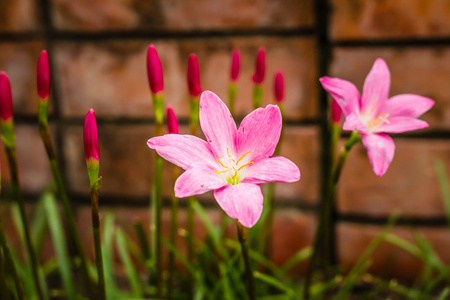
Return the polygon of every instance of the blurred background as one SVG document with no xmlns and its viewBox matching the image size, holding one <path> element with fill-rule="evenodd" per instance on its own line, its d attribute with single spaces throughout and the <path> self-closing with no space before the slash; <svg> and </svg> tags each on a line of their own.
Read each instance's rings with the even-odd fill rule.
<svg viewBox="0 0 450 300">
<path fill-rule="evenodd" d="M 302 172 L 302 180 L 293 184 L 278 184 L 276 190 L 275 234 L 273 241 L 273 260 L 282 263 L 300 249 L 312 243 L 316 226 L 315 216 L 321 197 L 321 175 L 326 163 L 322 146 L 327 144 L 328 99 L 318 82 L 320 76 L 328 75 L 351 80 L 359 89 L 377 56 L 385 59 L 392 73 L 391 95 L 413 92 L 436 100 L 436 105 L 421 118 L 430 124 L 429 129 L 395 136 L 396 153 L 388 172 L 380 179 L 372 172 L 365 149 L 359 144 L 350 154 L 338 190 L 335 222 L 338 260 L 344 269 L 351 266 L 393 212 L 403 215 L 393 232 L 410 240 L 414 231 L 422 231 L 445 262 L 450 262 L 450 237 L 434 164 L 436 158 L 442 159 L 448 172 L 450 164 L 450 2 L 443 0 L 301 0 L 231 0 L 227 1 L 143 0 L 1 0 L 0 5 L 0 69 L 8 74 L 12 84 L 20 177 L 30 208 L 51 179 L 51 173 L 37 127 L 36 63 L 41 50 L 47 49 L 50 57 L 52 82 L 50 125 L 71 199 L 76 208 L 79 227 L 84 229 L 86 243 L 90 243 L 90 203 L 82 140 L 82 127 L 87 110 L 93 107 L 97 116 L 100 145 L 100 175 L 104 176 L 100 198 L 100 211 L 114 210 L 126 221 L 142 220 L 148 224 L 150 184 L 152 176 L 151 151 L 145 143 L 153 134 L 153 109 L 146 74 L 146 51 L 149 44 L 154 44 L 163 64 L 165 84 L 165 102 L 173 106 L 180 120 L 182 133 L 188 133 L 188 93 L 186 81 L 187 60 L 190 53 L 198 54 L 203 89 L 215 92 L 226 102 L 232 49 L 239 48 L 242 56 L 236 104 L 237 118 L 240 119 L 251 111 L 252 75 L 258 48 L 263 45 L 267 52 L 267 69 L 263 105 L 274 103 L 273 78 L 275 72 L 281 70 L 285 73 L 286 125 L 281 154 L 295 162 Z M 382 272 L 388 264 L 391 273 L 386 275 L 413 279 L 421 268 L 419 260 L 386 242 L 376 251 L 371 271 Z M 199 198 L 217 222 L 221 214 L 210 192 Z M 8 195 L 9 174 L 3 147 L 0 156 L 5 199 Z M 166 199 L 171 193 L 170 172 L 166 172 Z M 168 224 L 169 201 L 164 221 Z"/>
</svg>

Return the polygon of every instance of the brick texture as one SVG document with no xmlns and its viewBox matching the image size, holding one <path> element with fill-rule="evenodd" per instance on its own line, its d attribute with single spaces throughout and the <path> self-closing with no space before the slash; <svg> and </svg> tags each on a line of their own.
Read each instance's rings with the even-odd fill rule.
<svg viewBox="0 0 450 300">
<path fill-rule="evenodd" d="M 112 117 L 150 117 L 153 113 L 146 72 L 146 51 L 149 44 L 154 42 L 162 61 L 165 79 L 165 93 L 166 103 L 172 104 L 177 114 L 186 118 L 189 113 L 186 77 L 187 59 L 190 53 L 194 52 L 198 55 L 201 71 L 202 89 L 214 91 L 226 102 L 229 79 L 231 50 L 235 47 L 240 48 L 242 53 L 242 64 L 236 103 L 236 113 L 242 116 L 252 111 L 252 83 L 250 79 L 254 71 L 255 57 L 259 45 L 267 48 L 267 77 L 264 85 L 265 93 L 263 104 L 273 103 L 273 75 L 278 70 L 284 70 L 286 78 L 286 118 L 293 120 L 313 118 L 317 115 L 316 90 L 316 69 L 314 65 L 314 44 L 312 39 L 296 38 L 261 38 L 255 39 L 231 38 L 221 39 L 211 38 L 207 39 L 175 41 L 129 41 L 125 43 L 118 41 L 99 43 L 62 43 L 57 46 L 55 55 L 61 101 L 62 112 L 65 117 L 84 116 L 88 109 L 92 107 L 96 110 L 97 116 Z"/>
<path fill-rule="evenodd" d="M 377 57 L 385 59 L 391 72 L 391 85 L 390 96 L 408 93 L 417 94 L 435 99 L 436 105 L 428 112 L 424 114 L 421 118 L 429 123 L 430 127 L 429 130 L 448 130 L 450 127 L 450 87 L 447 83 L 450 76 L 450 64 L 446 63 L 450 58 L 450 47 L 406 47 L 390 48 L 386 47 L 374 48 L 337 48 L 334 52 L 334 56 L 330 71 L 331 75 L 348 80 L 354 83 L 361 92 L 363 84 L 365 78 Z"/>
<path fill-rule="evenodd" d="M 42 18 L 42 13 L 41 8 L 38 1 L 32 0 L 2 0 L 0 3 L 0 32 L 16 32 L 35 31 L 43 29 Z"/>
<path fill-rule="evenodd" d="M 383 0 L 379 1 L 367 0 L 332 0 L 332 8 L 330 29 L 332 38 L 338 40 L 348 40 L 357 39 L 361 40 L 378 39 L 415 38 L 446 37 L 450 36 L 450 4 L 445 0 L 434 0 L 430 1 L 414 0 L 399 0 L 395 1 Z"/>
<path fill-rule="evenodd" d="M 41 51 L 45 49 L 45 44 L 43 41 L 23 42 L 8 42 L 2 43 L 0 40 L 0 70 L 1 70 L 7 73 L 10 79 L 13 98 L 14 112 L 16 114 L 27 115 L 36 115 L 37 111 L 37 101 L 36 76 L 36 67 L 38 58 Z"/>
<path fill-rule="evenodd" d="M 38 126 L 16 124 L 15 129 L 17 153 L 17 158 L 19 173 L 19 178 L 22 190 L 29 193 L 40 193 L 49 183 L 52 177 L 49 161 L 48 163 L 47 155 L 38 131 Z M 10 185 L 10 174 L 3 143 L 2 142 L 0 153 L 2 181 L 6 188 Z M 51 126 L 51 130 L 53 131 L 54 126 Z"/>
<path fill-rule="evenodd" d="M 435 159 L 442 159 L 445 163 L 446 169 L 450 170 L 450 140 L 435 140 L 394 138 L 396 145 L 396 153 L 390 167 L 384 176 L 380 178 L 375 175 L 370 166 L 365 148 L 360 144 L 352 150 L 345 165 L 338 190 L 338 207 L 340 212 L 355 214 L 365 214 L 375 216 L 388 216 L 395 212 L 416 217 L 444 217 L 443 201 L 434 165 Z"/>
<path fill-rule="evenodd" d="M 146 142 L 153 134 L 153 127 L 149 125 L 130 125 L 126 126 L 114 125 L 99 125 L 98 129 L 100 148 L 100 173 L 103 177 L 101 195 L 121 197 L 147 197 L 150 193 L 150 185 L 154 173 L 153 160 L 154 151 L 147 147 Z M 301 170 L 305 170 L 302 178 L 299 182 L 288 185 L 280 183 L 276 189 L 277 203 L 289 203 L 298 204 L 302 202 L 313 203 L 317 202 L 317 171 L 308 173 L 307 169 L 317 170 L 318 160 L 317 154 L 318 142 L 318 133 L 316 128 L 312 127 L 304 129 L 288 127 L 282 146 L 282 154 L 290 159 L 299 166 Z M 84 155 L 82 132 L 82 121 L 79 126 L 69 126 L 65 129 L 64 140 L 65 157 L 69 187 L 74 192 L 88 196 L 89 186 Z M 170 197 L 173 190 L 173 181 L 172 176 L 173 165 L 166 161 L 164 176 L 164 197 Z M 206 193 L 198 198 L 204 201 L 212 201 L 212 193 Z M 188 127 L 180 127 L 180 133 L 188 133 Z"/>
<path fill-rule="evenodd" d="M 418 277 L 423 269 L 423 264 L 418 258 L 390 243 L 383 241 L 373 254 L 370 259 L 372 263 L 369 271 L 382 276 L 390 278 L 401 278 L 413 281 Z M 337 226 L 337 238 L 339 259 L 342 267 L 346 271 L 350 270 L 355 263 L 371 242 L 381 231 L 382 227 L 373 225 L 361 225 L 349 223 L 342 223 Z M 389 232 L 414 244 L 414 236 L 420 235 L 426 238 L 431 245 L 432 248 L 444 263 L 448 264 L 450 260 L 448 249 L 450 245 L 450 234 L 447 227 L 441 228 L 411 228 L 403 226 L 397 226 Z"/>
<path fill-rule="evenodd" d="M 288 0 L 282 2 L 274 0 L 252 1 L 240 1 L 236 0 L 221 2 L 203 0 L 199 1 L 185 1 L 181 0 L 171 1 L 156 0 L 152 1 L 138 0 L 125 1 L 121 0 L 108 0 L 96 1 L 78 0 L 74 1 L 66 0 L 51 0 L 52 14 L 56 28 L 60 30 L 99 31 L 126 30 L 174 30 L 179 31 L 223 29 L 282 28 L 294 28 L 308 26 L 312 26 L 313 20 L 312 8 L 313 0 L 300 1 Z"/>
</svg>

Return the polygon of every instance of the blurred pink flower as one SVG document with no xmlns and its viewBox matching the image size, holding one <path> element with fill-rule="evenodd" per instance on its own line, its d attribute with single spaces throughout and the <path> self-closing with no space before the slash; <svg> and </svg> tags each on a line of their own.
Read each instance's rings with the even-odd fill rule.
<svg viewBox="0 0 450 300">
<path fill-rule="evenodd" d="M 0 119 L 3 121 L 7 121 L 12 119 L 13 115 L 13 110 L 12 95 L 10 81 L 8 76 L 4 71 L 0 72 Z"/>
<path fill-rule="evenodd" d="M 168 105 L 167 110 L 167 120 L 168 132 L 172 134 L 178 134 L 179 132 L 179 126 L 178 121 L 172 106 L 170 105 Z"/>
<path fill-rule="evenodd" d="M 232 81 L 236 81 L 238 79 L 240 68 L 240 50 L 238 49 L 234 49 L 232 53 L 231 72 L 231 79 Z"/>
<path fill-rule="evenodd" d="M 259 220 L 263 207 L 263 196 L 259 184 L 269 182 L 294 182 L 300 180 L 300 171 L 294 163 L 283 157 L 271 157 L 279 140 L 282 124 L 280 109 L 273 105 L 257 109 L 245 117 L 238 129 L 227 107 L 218 96 L 206 90 L 201 96 L 200 103 L 200 124 L 207 141 L 194 136 L 188 135 L 170 134 L 149 139 L 147 143 L 149 147 L 156 150 L 162 157 L 186 170 L 177 180 L 175 184 L 175 195 L 179 198 L 200 194 L 213 190 L 215 199 L 221 207 L 230 217 L 238 220 L 243 226 L 252 227 Z"/>
<path fill-rule="evenodd" d="M 189 93 L 192 97 L 198 97 L 202 91 L 201 85 L 200 82 L 200 72 L 198 59 L 196 55 L 194 54 L 190 54 L 188 61 L 187 72 L 187 78 Z"/>
<path fill-rule="evenodd" d="M 322 77 L 320 81 L 325 90 L 335 99 L 341 108 L 345 117 L 343 130 L 356 130 L 361 134 L 363 143 L 367 150 L 370 163 L 376 175 L 381 177 L 387 170 L 394 156 L 395 145 L 391 137 L 383 133 L 399 133 L 428 127 L 427 122 L 416 119 L 434 105 L 434 101 L 428 98 L 412 94 L 402 94 L 388 98 L 390 83 L 390 72 L 384 60 L 379 57 L 375 62 L 365 81 L 361 97 L 356 87 L 348 81 L 338 78 Z"/>
<path fill-rule="evenodd" d="M 342 110 L 340 106 L 339 105 L 336 100 L 332 99 L 331 108 L 331 115 L 333 123 L 337 123 L 336 124 L 340 123 L 342 115 Z"/>
<path fill-rule="evenodd" d="M 46 50 L 43 50 L 40 55 L 38 60 L 37 67 L 37 88 L 38 94 L 41 99 L 44 99 L 48 97 L 50 93 L 50 71 L 48 55 Z"/>
<path fill-rule="evenodd" d="M 149 84 L 152 94 L 156 94 L 164 90 L 164 84 L 163 71 L 160 59 L 156 50 L 156 49 L 152 43 L 148 48 L 147 53 L 147 72 Z"/>
<path fill-rule="evenodd" d="M 260 47 L 257 54 L 255 66 L 255 72 L 252 77 L 253 82 L 256 84 L 262 84 L 264 80 L 265 76 L 266 63 L 265 54 L 265 49 L 264 47 Z"/>
<path fill-rule="evenodd" d="M 282 72 L 278 72 L 275 74 L 274 83 L 274 89 L 275 97 L 277 102 L 283 102 L 284 100 L 284 76 Z"/>
</svg>

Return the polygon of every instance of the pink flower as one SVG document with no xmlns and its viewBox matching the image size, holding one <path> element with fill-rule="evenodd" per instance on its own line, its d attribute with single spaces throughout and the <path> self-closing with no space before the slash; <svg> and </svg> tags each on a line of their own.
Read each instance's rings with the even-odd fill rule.
<svg viewBox="0 0 450 300">
<path fill-rule="evenodd" d="M 191 54 L 189 57 L 188 61 L 187 72 L 187 79 L 189 91 L 189 94 L 194 97 L 198 97 L 202 91 L 201 85 L 200 82 L 200 75 L 199 64 L 197 56 L 195 54 Z"/>
<path fill-rule="evenodd" d="M 265 60 L 265 48 L 261 47 L 258 51 L 255 66 L 255 72 L 252 77 L 253 82 L 256 84 L 262 84 L 264 80 L 265 76 L 266 63 Z"/>
<path fill-rule="evenodd" d="M 402 94 L 388 98 L 390 83 L 390 72 L 384 60 L 378 57 L 365 81 L 361 97 L 356 87 L 348 81 L 337 78 L 324 77 L 320 79 L 323 87 L 337 102 L 341 108 L 345 117 L 343 130 L 356 130 L 361 134 L 363 143 L 367 150 L 370 163 L 376 175 L 381 177 L 387 170 L 394 156 L 395 146 L 393 139 L 384 133 L 399 133 L 428 127 L 427 122 L 416 119 L 434 105 L 434 101 L 428 98 L 412 94 Z"/>
<path fill-rule="evenodd" d="M 85 118 L 83 135 L 84 139 L 84 143 L 85 155 L 86 161 L 92 161 L 99 162 L 99 146 L 98 139 L 97 126 L 95 114 L 93 109 L 90 109 L 87 114 Z"/>
<path fill-rule="evenodd" d="M 46 50 L 43 50 L 40 55 L 38 60 L 37 67 L 37 88 L 38 94 L 41 99 L 45 99 L 49 96 L 50 90 L 50 71 L 48 55 Z"/>
<path fill-rule="evenodd" d="M 207 141 L 190 135 L 184 135 L 170 134 L 149 139 L 147 144 L 151 148 L 156 150 L 162 157 L 186 170 L 177 180 L 175 184 L 175 196 L 181 198 L 204 193 L 214 189 L 214 197 L 223 210 L 232 218 L 236 219 L 243 225 L 247 227 L 253 227 L 260 217 L 263 207 L 263 196 L 259 184 L 273 181 L 280 182 L 294 182 L 300 180 L 300 171 L 294 163 L 283 157 L 271 157 L 279 140 L 282 123 L 280 110 L 277 106 L 268 105 L 265 109 L 261 108 L 257 109 L 244 118 L 238 130 L 226 105 L 212 92 L 206 91 L 201 95 L 200 104 L 200 124 Z"/>
<path fill-rule="evenodd" d="M 240 67 L 240 53 L 239 49 L 234 49 L 232 53 L 231 72 L 231 81 L 235 81 L 238 79 Z"/>
<path fill-rule="evenodd" d="M 179 132 L 179 126 L 178 121 L 172 106 L 170 105 L 168 105 L 167 110 L 167 120 L 168 132 L 172 134 L 178 134 Z"/>
<path fill-rule="evenodd" d="M 0 72 L 0 119 L 3 121 L 7 121 L 13 118 L 13 110 L 12 95 L 10 81 L 8 76 L 4 71 Z"/>
<path fill-rule="evenodd" d="M 147 72 L 150 88 L 153 94 L 156 94 L 164 90 L 164 85 L 163 72 L 161 62 L 155 47 L 152 43 L 148 48 L 147 53 Z"/>
<path fill-rule="evenodd" d="M 341 108 L 337 102 L 333 98 L 331 105 L 331 115 L 333 123 L 337 124 L 340 123 L 342 115 L 342 111 Z"/>
<path fill-rule="evenodd" d="M 278 103 L 279 102 L 283 102 L 284 98 L 284 77 L 282 72 L 278 72 L 275 74 L 274 83 L 274 87 L 275 97 Z"/>
</svg>

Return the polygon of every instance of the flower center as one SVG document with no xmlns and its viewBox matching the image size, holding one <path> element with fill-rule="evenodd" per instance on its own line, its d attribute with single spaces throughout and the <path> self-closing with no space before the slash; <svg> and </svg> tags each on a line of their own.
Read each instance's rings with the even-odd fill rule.
<svg viewBox="0 0 450 300">
<path fill-rule="evenodd" d="M 229 152 L 229 148 L 227 146 L 227 154 L 229 156 L 221 161 L 222 157 L 219 157 L 217 160 L 219 163 L 225 170 L 220 171 L 214 170 L 215 174 L 224 174 L 227 182 L 234 185 L 239 183 L 239 172 L 245 167 L 255 163 L 252 161 L 246 163 L 242 163 L 246 155 L 253 151 L 248 151 L 243 154 L 239 159 L 235 160 L 233 156 L 231 156 Z"/>
<path fill-rule="evenodd" d="M 372 130 L 381 125 L 385 123 L 389 124 L 391 122 L 388 120 L 389 114 L 385 113 L 387 114 L 380 114 L 375 117 L 376 118 L 368 119 L 365 121 L 366 125 L 369 130 Z"/>
</svg>

